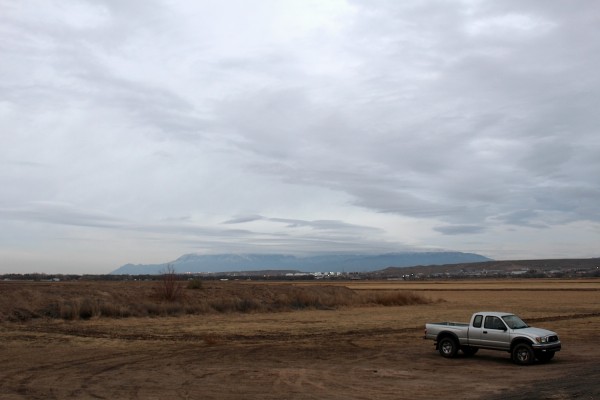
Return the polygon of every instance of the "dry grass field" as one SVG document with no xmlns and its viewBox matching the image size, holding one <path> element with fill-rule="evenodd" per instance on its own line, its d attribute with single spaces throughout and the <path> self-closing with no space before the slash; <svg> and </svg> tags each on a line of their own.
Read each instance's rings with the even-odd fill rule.
<svg viewBox="0 0 600 400">
<path fill-rule="evenodd" d="M 0 399 L 427 399 L 443 397 L 478 399 L 600 399 L 600 351 L 596 340 L 600 329 L 600 280 L 505 280 L 497 281 L 436 282 L 370 281 L 314 283 L 203 282 L 201 289 L 184 289 L 181 299 L 168 303 L 158 298 L 154 282 L 0 282 Z M 503 310 L 517 313 L 530 324 L 558 331 L 564 347 L 551 363 L 520 367 L 512 363 L 507 353 L 481 350 L 474 358 L 445 359 L 438 355 L 431 342 L 422 340 L 424 323 L 447 320 L 465 321 L 477 310 Z"/>
</svg>

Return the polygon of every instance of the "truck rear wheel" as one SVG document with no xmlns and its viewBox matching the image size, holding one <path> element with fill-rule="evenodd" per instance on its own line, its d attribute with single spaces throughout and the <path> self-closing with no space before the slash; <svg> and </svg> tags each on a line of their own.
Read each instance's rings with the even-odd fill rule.
<svg viewBox="0 0 600 400">
<path fill-rule="evenodd" d="M 526 343 L 519 343 L 515 345 L 512 351 L 512 359 L 514 363 L 521 365 L 527 365 L 532 363 L 534 359 L 534 353 L 530 345 Z"/>
<path fill-rule="evenodd" d="M 458 350 L 458 345 L 454 339 L 450 337 L 444 337 L 439 341 L 438 346 L 439 353 L 444 357 L 451 358 L 455 356 Z"/>
</svg>

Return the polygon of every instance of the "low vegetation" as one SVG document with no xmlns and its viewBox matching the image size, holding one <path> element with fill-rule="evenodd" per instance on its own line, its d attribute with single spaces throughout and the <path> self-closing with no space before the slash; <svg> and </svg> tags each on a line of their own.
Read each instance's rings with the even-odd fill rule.
<svg viewBox="0 0 600 400">
<path fill-rule="evenodd" d="M 35 318 L 50 318 L 70 320 L 95 318 L 99 317 L 110 318 L 145 317 L 216 313 L 255 313 L 288 311 L 308 309 L 335 309 L 347 307 L 401 306 L 415 304 L 426 304 L 432 301 L 426 297 L 412 292 L 389 290 L 353 290 L 344 286 L 275 284 L 190 281 L 172 281 L 166 273 L 164 280 L 159 282 L 19 282 L 1 283 L 0 320 L 23 321 Z"/>
</svg>

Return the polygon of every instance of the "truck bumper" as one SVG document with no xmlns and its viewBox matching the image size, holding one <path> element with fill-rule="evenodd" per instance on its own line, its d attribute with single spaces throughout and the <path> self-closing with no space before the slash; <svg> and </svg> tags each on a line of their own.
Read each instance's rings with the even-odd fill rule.
<svg viewBox="0 0 600 400">
<path fill-rule="evenodd" d="M 535 351 L 544 353 L 547 352 L 553 352 L 560 351 L 561 349 L 561 343 L 559 342 L 555 342 L 553 343 L 535 344 L 531 345 L 534 350 Z"/>
</svg>

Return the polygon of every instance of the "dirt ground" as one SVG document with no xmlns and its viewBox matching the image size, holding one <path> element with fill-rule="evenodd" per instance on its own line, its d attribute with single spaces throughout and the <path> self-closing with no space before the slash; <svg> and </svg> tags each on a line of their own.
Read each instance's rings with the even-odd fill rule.
<svg viewBox="0 0 600 400">
<path fill-rule="evenodd" d="M 2 322 L 0 326 L 0 399 L 404 399 L 427 399 L 445 397 L 472 399 L 600 399 L 600 349 L 597 338 L 600 327 L 600 280 L 585 285 L 522 287 L 505 283 L 491 290 L 469 290 L 472 286 L 458 286 L 438 291 L 428 288 L 426 294 L 442 302 L 400 307 L 365 307 L 331 310 L 309 310 L 289 312 L 244 314 L 239 313 L 153 318 L 94 319 L 73 321 L 38 319 L 22 322 Z M 533 325 L 555 330 L 561 337 L 563 348 L 551 362 L 523 367 L 513 365 L 507 353 L 482 350 L 472 358 L 444 359 L 436 352 L 431 342 L 422 339 L 424 323 L 445 320 L 468 320 L 472 311 L 495 309 L 517 312 Z"/>
</svg>

